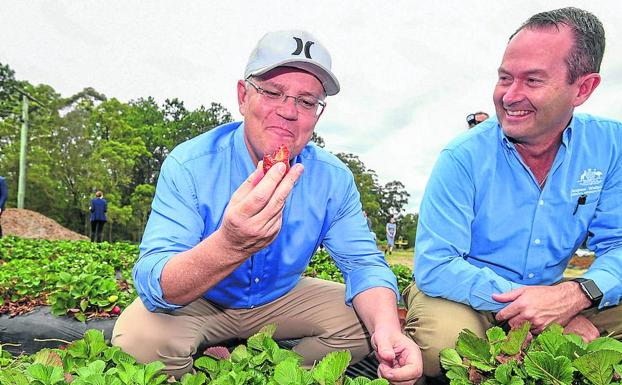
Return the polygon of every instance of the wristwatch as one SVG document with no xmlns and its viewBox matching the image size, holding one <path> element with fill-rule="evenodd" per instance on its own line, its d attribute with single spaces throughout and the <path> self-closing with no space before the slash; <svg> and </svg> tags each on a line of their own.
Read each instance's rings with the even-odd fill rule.
<svg viewBox="0 0 622 385">
<path fill-rule="evenodd" d="M 594 281 L 590 279 L 580 278 L 575 278 L 571 280 L 578 283 L 581 289 L 585 295 L 592 303 L 591 307 L 597 307 L 599 304 L 603 296 L 603 294 Z"/>
</svg>

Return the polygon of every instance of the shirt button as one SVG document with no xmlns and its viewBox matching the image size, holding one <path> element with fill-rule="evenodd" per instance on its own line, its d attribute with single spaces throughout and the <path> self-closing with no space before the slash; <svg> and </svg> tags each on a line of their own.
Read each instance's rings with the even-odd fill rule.
<svg viewBox="0 0 622 385">
<path fill-rule="evenodd" d="M 257 283 L 261 280 L 259 278 L 255 278 L 254 281 L 256 283 Z"/>
<path fill-rule="evenodd" d="M 528 279 L 529 277 L 530 279 L 534 277 L 534 274 L 533 273 L 529 273 L 528 275 Z"/>
<path fill-rule="evenodd" d="M 252 305 L 250 307 L 251 309 L 255 307 L 256 306 Z"/>
<path fill-rule="evenodd" d="M 539 205 L 542 205 L 540 206 L 544 205 L 544 201 L 543 200 L 539 200 Z"/>
<path fill-rule="evenodd" d="M 540 244 L 541 242 L 541 240 L 539 239 L 535 239 L 534 243 L 536 244 Z"/>
</svg>

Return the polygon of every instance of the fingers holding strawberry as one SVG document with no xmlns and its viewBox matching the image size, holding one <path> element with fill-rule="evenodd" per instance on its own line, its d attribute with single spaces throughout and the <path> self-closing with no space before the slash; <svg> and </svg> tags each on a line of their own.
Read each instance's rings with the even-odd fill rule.
<svg viewBox="0 0 622 385">
<path fill-rule="evenodd" d="M 275 153 L 268 156 L 234 193 L 224 214 L 222 225 L 219 230 L 235 249 L 245 250 L 247 255 L 252 254 L 270 244 L 277 235 L 280 230 L 282 222 L 282 210 L 289 194 L 303 170 L 303 165 L 297 165 L 289 169 L 289 152 L 285 146 L 280 146 Z"/>
</svg>

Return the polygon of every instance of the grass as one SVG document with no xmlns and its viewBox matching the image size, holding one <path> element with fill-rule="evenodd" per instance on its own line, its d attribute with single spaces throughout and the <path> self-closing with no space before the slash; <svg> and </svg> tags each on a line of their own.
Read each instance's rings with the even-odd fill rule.
<svg viewBox="0 0 622 385">
<path fill-rule="evenodd" d="M 385 258 L 389 264 L 401 264 L 409 267 L 413 270 L 414 256 L 414 248 L 404 249 L 393 248 L 394 249 L 391 255 L 385 253 Z M 569 267 L 565 270 L 564 275 L 566 277 L 579 277 L 584 273 L 592 260 L 584 257 L 574 257 L 571 261 Z"/>
</svg>

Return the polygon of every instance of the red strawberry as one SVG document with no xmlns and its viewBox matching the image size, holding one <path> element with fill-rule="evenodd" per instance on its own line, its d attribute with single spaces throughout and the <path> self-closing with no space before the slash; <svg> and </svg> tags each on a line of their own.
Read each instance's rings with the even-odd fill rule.
<svg viewBox="0 0 622 385">
<path fill-rule="evenodd" d="M 287 147 L 282 143 L 276 150 L 273 154 L 268 154 L 264 155 L 263 160 L 263 170 L 265 175 L 271 167 L 275 164 L 279 162 L 283 162 L 286 166 L 285 173 L 287 173 L 290 167 L 289 162 L 289 151 Z"/>
<path fill-rule="evenodd" d="M 115 306 L 111 309 L 110 313 L 114 315 L 119 315 L 121 312 L 121 308 L 119 306 Z"/>
</svg>

